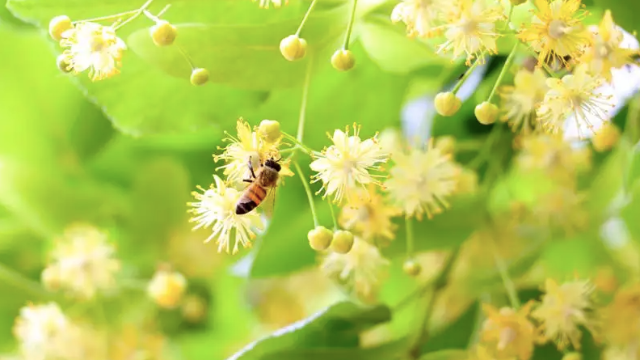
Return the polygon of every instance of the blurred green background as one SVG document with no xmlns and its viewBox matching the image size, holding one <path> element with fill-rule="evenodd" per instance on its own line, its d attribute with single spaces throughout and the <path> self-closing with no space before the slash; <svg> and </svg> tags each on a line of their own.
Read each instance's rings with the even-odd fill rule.
<svg viewBox="0 0 640 360">
<path fill-rule="evenodd" d="M 286 8 L 265 10 L 248 0 L 172 1 L 165 19 L 179 25 L 179 42 L 196 64 L 212 71 L 212 82 L 200 88 L 188 83 L 188 65 L 174 50 L 156 49 L 146 36 L 149 23 L 141 17 L 119 34 L 130 46 L 123 59 L 122 75 L 93 84 L 85 75 L 67 76 L 57 69 L 55 59 L 62 49 L 45 33 L 49 19 L 63 13 L 76 20 L 118 13 L 142 5 L 123 0 L 10 0 L 0 11 L 0 313 L 0 352 L 14 353 L 16 344 L 11 329 L 21 306 L 56 299 L 71 314 L 115 330 L 127 323 L 164 334 L 169 339 L 165 357 L 173 359 L 224 359 L 256 339 L 348 297 L 318 272 L 316 254 L 308 245 L 305 234 L 314 226 L 304 190 L 297 178 L 289 179 L 279 191 L 275 217 L 264 235 L 258 238 L 254 247 L 235 256 L 217 253 L 215 244 L 203 244 L 207 231 L 192 232 L 186 205 L 197 185 L 208 186 L 217 165 L 211 159 L 222 143 L 223 131 L 234 132 L 236 119 L 242 117 L 255 126 L 263 119 L 280 120 L 284 131 L 296 132 L 304 71 L 313 65 L 304 142 L 317 150 L 328 144 L 325 133 L 355 122 L 363 125 L 363 137 L 388 128 L 400 129 L 402 108 L 412 99 L 434 95 L 454 82 L 466 68 L 461 62 L 435 56 L 432 44 L 406 39 L 403 28 L 391 24 L 388 16 L 396 1 L 360 0 L 352 48 L 358 67 L 344 74 L 332 70 L 328 60 L 343 39 L 349 13 L 348 1 L 321 0 L 303 33 L 311 48 L 306 60 L 290 64 L 282 59 L 276 45 L 295 30 L 310 1 L 291 1 Z M 405 248 L 403 227 L 385 253 L 393 261 L 379 300 L 388 307 L 363 308 L 350 302 L 340 303 L 296 332 L 264 344 L 241 359 L 392 359 L 408 347 L 405 336 L 414 332 L 425 302 L 414 293 L 435 274 L 448 250 L 461 244 L 483 226 L 487 211 L 498 219 L 514 199 L 536 204 L 541 195 L 539 179 L 510 170 L 512 137 L 506 134 L 497 145 L 503 170 L 491 190 L 453 200 L 453 208 L 432 220 L 416 224 L 419 258 L 425 270 L 418 280 L 407 277 L 401 270 Z M 597 279 L 610 273 L 621 284 L 640 275 L 637 251 L 640 161 L 636 148 L 638 133 L 630 130 L 614 150 L 594 155 L 592 170 L 580 180 L 588 200 L 582 205 L 592 220 L 587 228 L 570 235 L 561 232 L 542 242 L 536 235 L 517 244 L 504 242 L 510 274 L 517 281 L 521 299 L 538 298 L 543 277 L 567 278 L 575 274 Z M 39 291 L 38 282 L 53 240 L 71 223 L 85 221 L 107 230 L 124 267 L 118 278 L 125 284 L 117 296 L 80 304 Z M 481 319 L 478 301 L 506 302 L 501 282 L 480 241 L 466 241 L 467 268 L 439 301 L 431 326 L 438 331 L 421 352 L 465 348 L 473 341 Z M 484 77 L 456 117 L 431 119 L 431 135 L 454 135 L 458 141 L 485 140 L 492 127 L 481 126 L 473 116 L 473 107 L 487 96 L 511 46 L 499 43 L 501 51 L 488 65 Z M 188 294 L 205 309 L 190 317 L 183 308 L 167 311 L 156 309 L 139 285 L 165 261 L 189 278 Z M 611 8 L 616 21 L 632 33 L 640 3 L 621 0 L 586 1 L 597 24 L 604 9 Z M 613 121 L 623 129 L 637 129 L 640 107 L 637 97 L 624 106 Z M 389 320 L 393 310 L 393 321 L 362 336 L 359 344 L 385 345 L 375 351 L 359 349 L 357 332 Z M 549 345 L 536 350 L 535 359 L 560 359 L 562 354 Z M 599 359 L 601 350 L 585 335 L 585 359 Z M 330 223 L 329 207 L 318 198 L 317 205 L 323 223 Z M 455 155 L 463 165 L 475 156 L 479 148 Z M 515 24 L 529 15 L 525 6 L 514 14 Z M 150 9 L 158 12 L 168 1 L 157 0 Z M 458 351 L 437 359 L 465 357 Z M 337 347 L 343 352 L 309 351 Z M 202 23 L 200 31 L 185 24 Z M 482 179 L 488 169 L 478 169 Z"/>
</svg>

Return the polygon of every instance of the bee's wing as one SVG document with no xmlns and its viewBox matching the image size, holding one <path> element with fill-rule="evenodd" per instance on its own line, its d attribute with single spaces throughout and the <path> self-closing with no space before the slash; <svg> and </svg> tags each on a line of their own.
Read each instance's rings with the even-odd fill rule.
<svg viewBox="0 0 640 360">
<path fill-rule="evenodd" d="M 277 187 L 272 187 L 267 189 L 267 193 L 266 197 L 263 202 L 263 210 L 266 216 L 270 218 L 274 217 L 273 216 L 275 205 L 276 195 L 277 191 Z"/>
</svg>

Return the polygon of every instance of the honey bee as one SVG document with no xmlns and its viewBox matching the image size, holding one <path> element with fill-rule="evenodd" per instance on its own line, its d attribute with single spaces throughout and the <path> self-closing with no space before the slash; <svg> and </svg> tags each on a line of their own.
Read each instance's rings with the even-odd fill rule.
<svg viewBox="0 0 640 360">
<path fill-rule="evenodd" d="M 248 213 L 260 205 L 265 199 L 270 192 L 274 191 L 278 181 L 281 168 L 279 160 L 269 159 L 254 172 L 251 160 L 250 158 L 248 165 L 252 179 L 243 179 L 243 181 L 250 183 L 236 204 L 236 214 L 241 215 Z"/>
</svg>

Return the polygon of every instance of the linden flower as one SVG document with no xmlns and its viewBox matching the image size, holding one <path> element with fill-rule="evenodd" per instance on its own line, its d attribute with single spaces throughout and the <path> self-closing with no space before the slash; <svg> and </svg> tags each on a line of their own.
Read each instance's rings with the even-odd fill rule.
<svg viewBox="0 0 640 360">
<path fill-rule="evenodd" d="M 540 69 L 536 69 L 532 72 L 524 69 L 518 71 L 515 77 L 513 86 L 501 86 L 499 93 L 502 100 L 501 109 L 503 110 L 502 121 L 507 122 L 513 131 L 522 130 L 525 134 L 536 128 L 535 117 L 536 105 L 543 101 L 545 95 L 548 90 L 546 83 L 547 75 Z"/>
<path fill-rule="evenodd" d="M 536 11 L 531 21 L 518 35 L 519 39 L 530 44 L 533 49 L 538 53 L 538 67 L 555 58 L 563 62 L 565 57 L 577 58 L 585 47 L 589 45 L 591 41 L 590 34 L 582 22 L 586 15 L 586 11 L 580 10 L 581 0 L 555 0 L 551 2 L 547 0 L 535 0 Z"/>
<path fill-rule="evenodd" d="M 578 193 L 571 187 L 561 187 L 544 195 L 539 199 L 538 203 L 533 209 L 531 215 L 533 221 L 546 228 L 557 228 L 561 230 L 566 234 L 573 234 L 578 231 L 586 229 L 589 224 L 589 213 L 585 207 L 586 195 L 583 193 Z"/>
<path fill-rule="evenodd" d="M 281 7 L 283 4 L 286 5 L 288 4 L 288 0 L 251 0 L 254 2 L 259 2 L 259 7 L 268 9 L 271 5 L 277 8 Z"/>
<path fill-rule="evenodd" d="M 602 333 L 605 337 L 608 345 L 619 348 L 634 347 L 636 352 L 638 351 L 637 343 L 640 336 L 640 284 L 635 284 L 628 287 L 622 288 L 617 291 L 613 300 L 608 306 L 601 310 L 602 326 Z"/>
<path fill-rule="evenodd" d="M 43 360 L 51 358 L 61 358 L 66 354 L 64 350 L 67 345 L 65 336 L 71 325 L 56 303 L 49 303 L 45 305 L 31 305 L 24 307 L 20 310 L 20 315 L 16 320 L 13 330 L 15 336 L 19 343 L 21 352 L 25 359 Z"/>
<path fill-rule="evenodd" d="M 182 299 L 187 286 L 187 280 L 180 272 L 173 272 L 163 269 L 159 269 L 154 275 L 147 287 L 147 293 L 150 298 L 156 302 L 159 306 L 170 309 L 176 307 Z"/>
<path fill-rule="evenodd" d="M 353 191 L 359 186 L 371 184 L 381 186 L 375 175 L 370 174 L 370 170 L 380 170 L 378 165 L 386 162 L 388 157 L 378 142 L 376 136 L 362 141 L 359 135 L 360 128 L 354 124 L 353 136 L 349 134 L 349 126 L 346 131 L 336 130 L 331 138 L 333 145 L 324 149 L 317 159 L 310 164 L 310 168 L 318 173 L 314 176 L 313 182 L 322 181 L 323 185 L 320 192 L 325 191 L 324 197 L 334 195 L 334 202 L 340 203 L 345 198 L 350 199 Z"/>
<path fill-rule="evenodd" d="M 248 167 L 250 163 L 255 172 L 266 160 L 272 158 L 278 160 L 279 156 L 278 147 L 281 141 L 271 142 L 267 141 L 256 132 L 252 130 L 250 125 L 242 119 L 237 119 L 237 138 L 227 134 L 228 138 L 224 140 L 232 142 L 226 146 L 222 155 L 214 156 L 214 161 L 225 160 L 227 164 L 219 168 L 223 169 L 229 183 L 242 183 L 244 179 L 251 179 L 251 173 Z M 287 176 L 293 175 L 289 168 L 288 163 L 283 163 L 280 175 Z"/>
<path fill-rule="evenodd" d="M 559 133 L 565 126 L 565 121 L 572 117 L 578 134 L 582 139 L 582 130 L 586 127 L 592 134 L 595 130 L 594 123 L 604 122 L 609 119 L 608 111 L 614 107 L 611 96 L 603 94 L 599 88 L 604 84 L 604 78 L 595 77 L 587 73 L 587 65 L 581 64 L 575 68 L 573 74 L 567 75 L 560 79 L 551 78 L 546 81 L 550 89 L 545 96 L 543 103 L 537 110 L 537 115 L 544 129 L 553 133 Z"/>
<path fill-rule="evenodd" d="M 115 248 L 107 242 L 107 236 L 91 225 L 77 224 L 66 229 L 62 238 L 58 239 L 51 254 L 52 262 L 44 269 L 42 276 L 44 284 L 50 289 L 63 288 L 82 298 L 92 298 L 100 290 L 106 290 L 115 285 L 114 275 L 120 268 L 120 263 L 118 259 L 114 258 Z"/>
<path fill-rule="evenodd" d="M 504 18 L 503 10 L 499 2 L 490 3 L 485 0 L 458 0 L 454 9 L 448 13 L 445 28 L 446 30 L 444 34 L 447 41 L 439 46 L 437 53 L 453 51 L 453 59 L 458 58 L 461 54 L 466 54 L 466 63 L 468 66 L 473 58 L 482 57 L 483 50 L 492 53 L 497 53 L 496 39 L 501 35 L 496 30 L 496 22 Z"/>
<path fill-rule="evenodd" d="M 386 269 L 390 263 L 381 254 L 378 248 L 362 239 L 356 237 L 352 248 L 347 254 L 331 253 L 324 258 L 322 264 L 322 270 L 328 276 L 342 283 L 359 297 L 364 300 L 371 302 L 375 300 L 378 288 L 386 275 Z"/>
<path fill-rule="evenodd" d="M 546 294 L 542 298 L 542 303 L 533 311 L 531 315 L 542 323 L 541 327 L 544 331 L 545 337 L 557 341 L 558 348 L 562 350 L 570 343 L 576 349 L 580 349 L 580 342 L 581 334 L 579 326 L 589 327 L 590 321 L 588 314 L 592 307 L 590 297 L 595 287 L 587 280 L 578 280 L 558 285 L 554 280 L 546 279 L 545 290 Z"/>
<path fill-rule="evenodd" d="M 495 355 L 496 358 L 511 358 L 516 357 L 520 360 L 527 360 L 531 358 L 534 346 L 534 341 L 536 333 L 534 326 L 527 318 L 533 304 L 534 303 L 530 302 L 520 308 L 517 312 L 510 308 L 504 307 L 499 310 L 488 304 L 483 304 L 483 310 L 487 317 L 483 324 L 481 332 L 481 342 L 485 345 L 487 350 Z"/>
<path fill-rule="evenodd" d="M 370 186 L 368 191 L 360 189 L 358 193 L 343 206 L 338 221 L 342 227 L 356 233 L 366 240 L 379 238 L 388 240 L 392 240 L 395 236 L 394 234 L 395 226 L 392 221 L 393 217 L 400 215 L 400 209 L 390 206 L 386 204 L 383 197 L 377 193 L 374 187 Z"/>
<path fill-rule="evenodd" d="M 613 20 L 610 10 L 606 10 L 598 29 L 593 35 L 593 45 L 586 50 L 581 59 L 581 63 L 589 64 L 589 68 L 592 73 L 601 76 L 610 82 L 612 78 L 611 68 L 619 68 L 627 64 L 633 63 L 632 56 L 638 54 L 637 50 L 622 48 L 621 45 L 624 36 L 622 31 L 616 25 Z"/>
<path fill-rule="evenodd" d="M 443 207 L 449 207 L 446 198 L 456 191 L 460 169 L 451 159 L 451 154 L 442 154 L 441 150 L 433 147 L 433 141 L 430 141 L 427 150 L 412 148 L 409 153 L 398 153 L 393 156 L 394 166 L 390 171 L 391 178 L 384 182 L 391 198 L 398 207 L 402 208 L 406 216 L 414 216 L 421 219 L 424 212 L 430 218 L 435 214 L 440 213 Z"/>
<path fill-rule="evenodd" d="M 199 201 L 188 204 L 194 208 L 189 211 L 195 215 L 189 220 L 196 223 L 195 229 L 212 227 L 212 233 L 204 242 L 208 242 L 215 238 L 218 248 L 218 252 L 226 251 L 229 254 L 232 239 L 234 243 L 233 250 L 233 254 L 237 253 L 241 244 L 244 248 L 251 247 L 251 240 L 255 237 L 254 230 L 262 230 L 264 227 L 262 221 L 258 212 L 254 211 L 241 215 L 236 215 L 236 206 L 237 202 L 242 195 L 242 192 L 227 186 L 219 177 L 214 175 L 215 184 L 211 185 L 210 189 L 205 190 L 201 188 L 202 193 L 194 192 L 193 196 Z"/>
<path fill-rule="evenodd" d="M 125 44 L 121 39 L 116 36 L 115 28 L 111 26 L 103 26 L 95 23 L 87 22 L 81 22 L 63 33 L 60 45 L 67 48 L 62 54 L 65 59 L 69 70 L 77 74 L 89 69 L 89 76 L 92 81 L 103 80 L 119 73 L 123 51 L 127 49 Z"/>
<path fill-rule="evenodd" d="M 437 26 L 435 26 L 440 19 L 442 13 L 448 6 L 447 2 L 442 0 L 404 0 L 395 6 L 391 15 L 391 19 L 393 23 L 402 22 L 406 24 L 407 36 L 429 37 L 434 35 L 434 31 L 437 30 Z"/>
<path fill-rule="evenodd" d="M 579 171 L 589 169 L 591 162 L 591 152 L 588 147 L 576 148 L 572 147 L 570 143 L 566 141 L 559 135 L 553 135 L 540 134 L 525 136 L 522 140 L 522 149 L 515 160 L 521 169 L 531 171 L 542 171 L 552 178 L 565 184 L 572 183 L 576 175 Z"/>
</svg>

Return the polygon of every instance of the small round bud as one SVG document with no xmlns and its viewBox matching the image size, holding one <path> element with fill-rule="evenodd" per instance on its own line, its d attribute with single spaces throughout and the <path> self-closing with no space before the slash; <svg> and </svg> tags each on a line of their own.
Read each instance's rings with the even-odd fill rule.
<svg viewBox="0 0 640 360">
<path fill-rule="evenodd" d="M 68 57 L 66 55 L 62 54 L 58 56 L 56 60 L 57 66 L 59 70 L 65 73 L 68 73 L 72 71 L 71 67 L 68 61 Z"/>
<path fill-rule="evenodd" d="M 258 132 L 263 139 L 270 143 L 274 143 L 280 139 L 282 135 L 280 128 L 280 124 L 278 121 L 270 120 L 262 120 L 258 128 Z"/>
<path fill-rule="evenodd" d="M 327 249 L 332 243 L 334 236 L 333 232 L 323 226 L 319 226 L 314 229 L 308 232 L 308 237 L 309 243 L 311 248 L 317 251 L 322 251 Z"/>
<path fill-rule="evenodd" d="M 182 298 L 187 286 L 187 282 L 184 276 L 177 272 L 172 272 L 168 270 L 158 270 L 154 275 L 147 288 L 147 293 L 149 297 L 161 307 L 166 308 L 173 308 L 177 306 Z"/>
<path fill-rule="evenodd" d="M 342 71 L 347 71 L 353 68 L 355 64 L 355 58 L 353 54 L 350 50 L 340 49 L 335 52 L 332 56 L 331 61 L 332 66 L 337 70 Z"/>
<path fill-rule="evenodd" d="M 187 321 L 191 323 L 198 323 L 202 321 L 205 317 L 207 313 L 207 304 L 205 300 L 200 296 L 196 295 L 189 295 L 184 297 L 181 307 L 181 311 L 183 318 Z"/>
<path fill-rule="evenodd" d="M 582 356 L 580 353 L 576 352 L 569 352 L 571 353 L 567 353 L 563 356 L 562 360 L 582 360 Z"/>
<path fill-rule="evenodd" d="M 517 6 L 522 4 L 526 2 L 528 0 L 510 0 L 510 1 L 513 6 Z"/>
<path fill-rule="evenodd" d="M 439 149 L 443 154 L 451 154 L 454 152 L 456 143 L 454 137 L 452 136 L 441 136 L 435 140 L 435 147 Z"/>
<path fill-rule="evenodd" d="M 345 254 L 349 252 L 353 246 L 354 241 L 354 237 L 352 233 L 348 231 L 340 230 L 334 233 L 333 238 L 331 245 L 332 250 L 337 253 L 341 254 Z"/>
<path fill-rule="evenodd" d="M 300 38 L 296 35 L 291 35 L 284 38 L 280 43 L 280 51 L 285 59 L 292 61 L 298 60 L 303 58 L 306 54 L 307 42 L 302 38 Z"/>
<path fill-rule="evenodd" d="M 404 262 L 403 267 L 403 271 L 408 275 L 412 277 L 414 277 L 418 275 L 421 271 L 421 266 L 416 261 L 412 260 L 408 260 Z"/>
<path fill-rule="evenodd" d="M 49 290 L 56 290 L 60 289 L 61 283 L 61 279 L 60 268 L 56 266 L 49 266 L 43 270 L 41 276 L 41 280 L 45 288 Z"/>
<path fill-rule="evenodd" d="M 151 37 L 153 41 L 156 46 L 166 46 L 170 45 L 174 42 L 177 35 L 177 28 L 168 22 L 169 21 L 161 20 L 149 29 Z"/>
<path fill-rule="evenodd" d="M 193 69 L 190 77 L 190 81 L 192 85 L 201 86 L 199 85 L 204 85 L 209 79 L 209 71 L 203 68 L 196 68 L 194 69 Z"/>
<path fill-rule="evenodd" d="M 494 123 L 498 117 L 498 113 L 499 111 L 498 107 L 494 104 L 493 104 L 486 101 L 476 106 L 474 112 L 476 117 L 481 124 L 488 125 Z"/>
<path fill-rule="evenodd" d="M 53 18 L 49 24 L 49 34 L 54 40 L 59 41 L 62 39 L 62 34 L 73 27 L 71 20 L 68 16 L 62 15 Z"/>
<path fill-rule="evenodd" d="M 440 115 L 448 117 L 448 116 L 452 116 L 458 112 L 462 104 L 461 100 L 454 93 L 450 92 L 442 92 L 437 94 L 434 101 L 434 105 L 436 110 Z"/>
<path fill-rule="evenodd" d="M 595 151 L 600 152 L 611 150 L 618 141 L 621 135 L 620 131 L 616 125 L 609 122 L 605 122 L 602 126 L 594 135 L 592 138 L 592 144 Z"/>
</svg>

